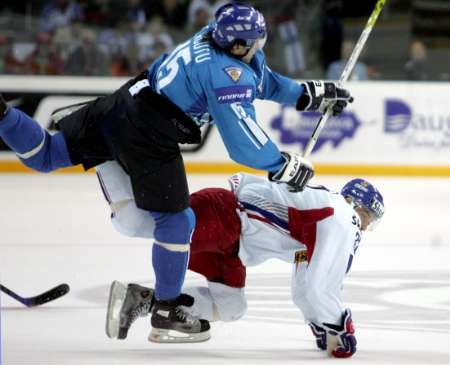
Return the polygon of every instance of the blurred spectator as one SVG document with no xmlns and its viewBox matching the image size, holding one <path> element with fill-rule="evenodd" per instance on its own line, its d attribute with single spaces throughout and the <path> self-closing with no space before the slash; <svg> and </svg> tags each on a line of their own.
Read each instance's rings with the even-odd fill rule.
<svg viewBox="0 0 450 365">
<path fill-rule="evenodd" d="M 342 52 L 341 50 L 342 57 L 340 60 L 332 62 L 329 66 L 326 75 L 326 79 L 331 80 L 339 80 L 347 62 L 354 48 L 355 44 L 349 40 L 345 40 L 342 45 Z M 368 72 L 367 68 L 365 64 L 359 61 L 355 65 L 352 73 L 349 78 L 349 80 L 368 80 Z"/>
<path fill-rule="evenodd" d="M 198 31 L 208 24 L 210 20 L 212 15 L 211 13 L 212 9 L 209 3 L 205 0 L 193 0 L 190 5 L 188 11 L 188 19 L 189 33 L 194 33 Z"/>
<path fill-rule="evenodd" d="M 97 43 L 99 47 L 105 54 L 114 55 L 122 55 L 126 54 L 128 45 L 136 42 L 137 32 L 133 30 L 132 24 L 125 20 L 121 20 L 114 28 L 107 28 L 102 30 L 99 34 L 97 38 Z"/>
<path fill-rule="evenodd" d="M 108 60 L 105 54 L 100 50 L 96 44 L 96 36 L 94 32 L 87 29 L 83 31 L 82 44 L 75 49 L 70 55 L 66 63 L 65 72 L 71 75 L 90 76 L 109 75 L 109 67 Z"/>
<path fill-rule="evenodd" d="M 153 16 L 158 16 L 162 18 L 165 25 L 172 27 L 178 28 L 178 29 L 182 28 L 186 25 L 187 17 L 187 11 L 189 6 L 190 0 L 153 0 L 151 1 L 147 1 L 145 2 L 147 13 L 150 17 Z"/>
<path fill-rule="evenodd" d="M 137 43 L 139 50 L 139 60 L 142 66 L 150 65 L 160 54 L 170 52 L 173 47 L 173 41 L 171 37 L 167 32 L 161 18 L 155 16 L 149 23 L 145 31 L 138 34 Z"/>
<path fill-rule="evenodd" d="M 128 0 L 127 3 L 128 3 L 127 12 L 127 18 L 129 22 L 133 24 L 135 29 L 138 30 L 142 29 L 146 23 L 146 15 L 144 10 L 142 6 L 141 5 L 141 0 Z"/>
<path fill-rule="evenodd" d="M 70 25 L 63 27 L 57 29 L 54 34 L 53 39 L 53 43 L 58 50 L 63 60 L 67 60 L 70 54 L 77 48 L 82 44 L 82 40 L 84 29 L 83 25 L 77 21 Z"/>
<path fill-rule="evenodd" d="M 14 48 L 13 39 L 4 35 L 0 35 L 0 74 L 19 74 L 22 72 L 23 64 L 16 57 L 14 53 Z"/>
<path fill-rule="evenodd" d="M 42 32 L 37 35 L 35 49 L 26 58 L 24 64 L 23 72 L 27 74 L 46 75 L 60 75 L 63 71 L 64 63 L 62 58 L 52 42 L 52 36 L 48 33 Z"/>
<path fill-rule="evenodd" d="M 99 26 L 106 26 L 111 25 L 113 15 L 111 14 L 112 10 L 110 5 L 111 1 L 109 0 L 88 0 L 83 10 L 84 19 L 84 23 Z"/>
<path fill-rule="evenodd" d="M 341 49 L 343 41 L 343 27 L 341 18 L 342 14 L 343 0 L 324 0 L 324 14 L 322 24 L 322 40 L 321 44 L 322 66 L 324 70 L 327 70 L 330 64 L 335 61 L 341 59 Z"/>
<path fill-rule="evenodd" d="M 81 6 L 77 2 L 73 0 L 53 0 L 45 5 L 42 12 L 40 21 L 40 25 L 41 31 L 46 32 L 54 32 L 57 28 L 67 26 L 72 22 L 77 20 L 81 20 L 83 17 Z"/>
<path fill-rule="evenodd" d="M 280 4 L 280 13 L 276 19 L 278 31 L 280 37 L 283 44 L 285 65 L 287 72 L 290 76 L 295 76 L 300 77 L 305 70 L 306 67 L 305 62 L 304 49 L 299 37 L 298 30 L 295 18 L 298 4 L 297 0 L 290 0 L 284 1 Z"/>
<path fill-rule="evenodd" d="M 411 44 L 410 51 L 410 58 L 407 62 L 404 67 L 405 72 L 405 76 L 407 80 L 414 80 L 421 81 L 429 79 L 429 73 L 427 59 L 427 51 L 426 47 L 424 43 L 420 41 L 415 41 Z"/>
<path fill-rule="evenodd" d="M 133 24 L 123 20 L 119 24 L 110 36 L 108 41 L 110 45 L 109 49 L 109 53 L 112 57 L 111 70 L 111 75 L 116 76 L 125 76 L 135 74 L 139 69 L 139 50 L 137 44 L 138 34 L 133 28 Z M 102 41 L 106 40 L 105 34 L 103 34 L 104 38 Z"/>
</svg>

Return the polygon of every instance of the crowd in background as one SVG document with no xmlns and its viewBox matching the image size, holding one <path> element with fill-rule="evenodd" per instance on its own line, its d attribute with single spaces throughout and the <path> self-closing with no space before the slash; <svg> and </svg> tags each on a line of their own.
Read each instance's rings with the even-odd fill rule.
<svg viewBox="0 0 450 365">
<path fill-rule="evenodd" d="M 133 76 L 146 67 L 162 53 L 171 51 L 175 45 L 203 27 L 212 19 L 217 8 L 227 1 L 222 0 L 53 0 L 28 2 L 28 7 L 15 8 L 13 2 L 2 0 L 4 4 L 0 6 L 0 74 L 71 75 L 94 76 Z M 262 10 L 268 23 L 269 37 L 265 51 L 272 67 L 292 77 L 326 77 L 330 79 L 338 79 L 356 39 L 345 39 L 339 1 L 277 0 L 276 10 L 268 1 L 248 1 Z M 428 80 L 427 48 L 423 42 L 416 40 L 411 43 L 410 59 L 405 59 L 401 71 L 405 78 L 415 80 Z M 377 77 L 377 67 L 359 61 L 352 76 L 353 79 L 364 80 Z M 22 29 L 10 29 L 10 19 L 21 19 Z"/>
</svg>

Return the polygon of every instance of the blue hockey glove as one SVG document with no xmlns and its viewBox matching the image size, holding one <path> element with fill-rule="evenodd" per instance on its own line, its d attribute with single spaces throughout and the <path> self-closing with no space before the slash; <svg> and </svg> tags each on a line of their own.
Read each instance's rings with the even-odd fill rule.
<svg viewBox="0 0 450 365">
<path fill-rule="evenodd" d="M 305 159 L 298 153 L 293 153 L 283 152 L 281 153 L 285 161 L 285 162 L 278 172 L 274 173 L 269 173 L 269 180 L 279 182 L 285 183 L 289 186 L 289 190 L 293 192 L 298 192 L 303 190 L 307 183 L 312 177 L 314 174 L 313 165 L 309 161 Z"/>
<path fill-rule="evenodd" d="M 2 119 L 6 114 L 9 108 L 7 104 L 2 95 L 1 93 L 0 95 L 0 119 Z"/>
<path fill-rule="evenodd" d="M 316 339 L 316 343 L 318 348 L 322 350 L 327 350 L 327 345 L 326 330 L 322 327 L 312 322 L 308 323 L 310 327 L 312 332 Z"/>
<path fill-rule="evenodd" d="M 308 81 L 301 84 L 304 86 L 304 91 L 297 101 L 296 109 L 303 111 L 317 111 L 324 113 L 329 106 L 332 105 L 333 112 L 333 116 L 337 116 L 341 114 L 349 102 L 350 103 L 354 101 L 348 90 L 338 87 L 336 83 L 332 82 L 316 81 Z"/>
<path fill-rule="evenodd" d="M 336 325 L 323 323 L 323 327 L 327 332 L 329 339 L 333 339 L 333 341 L 328 340 L 327 347 L 333 346 L 333 348 L 328 348 L 329 353 L 334 357 L 339 358 L 347 358 L 352 356 L 356 351 L 356 347 L 357 343 L 356 338 L 354 334 L 355 332 L 352 320 L 352 317 L 350 309 L 346 309 L 343 315 L 342 320 L 342 325 Z"/>
</svg>

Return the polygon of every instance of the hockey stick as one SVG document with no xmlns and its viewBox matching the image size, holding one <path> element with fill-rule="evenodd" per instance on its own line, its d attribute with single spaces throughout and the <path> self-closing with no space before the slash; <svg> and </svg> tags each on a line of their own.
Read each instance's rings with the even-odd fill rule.
<svg viewBox="0 0 450 365">
<path fill-rule="evenodd" d="M 70 288 L 68 284 L 61 284 L 43 293 L 33 297 L 25 298 L 20 296 L 12 291 L 6 287 L 0 284 L 0 290 L 18 301 L 24 305 L 28 307 L 33 307 L 41 305 L 59 298 L 63 296 L 69 292 Z"/>
<path fill-rule="evenodd" d="M 372 13 L 361 35 L 346 64 L 342 74 L 338 82 L 340 88 L 342 84 L 347 81 L 356 63 L 367 40 L 382 10 L 386 0 L 378 0 Z M 321 117 L 312 134 L 303 154 L 303 157 L 308 157 L 312 151 L 325 124 L 332 115 L 332 107 L 328 107 L 325 113 Z"/>
</svg>

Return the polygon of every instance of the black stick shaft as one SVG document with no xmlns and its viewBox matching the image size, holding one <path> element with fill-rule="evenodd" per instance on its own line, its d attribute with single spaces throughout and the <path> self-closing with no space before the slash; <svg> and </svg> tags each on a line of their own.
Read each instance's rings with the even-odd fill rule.
<svg viewBox="0 0 450 365">
<path fill-rule="evenodd" d="M 10 296 L 15 299 L 24 304 L 24 298 L 15 293 L 6 287 L 1 284 L 0 285 L 0 290 L 4 292 L 6 294 Z"/>
<path fill-rule="evenodd" d="M 56 299 L 68 293 L 71 288 L 66 284 L 61 284 L 56 287 L 36 296 L 27 298 L 21 296 L 4 286 L 4 285 L 0 284 L 0 290 L 10 296 L 24 305 L 28 307 L 32 307 L 40 305 Z"/>
</svg>

